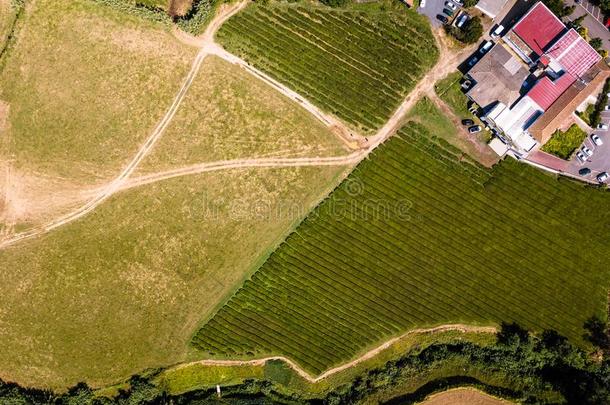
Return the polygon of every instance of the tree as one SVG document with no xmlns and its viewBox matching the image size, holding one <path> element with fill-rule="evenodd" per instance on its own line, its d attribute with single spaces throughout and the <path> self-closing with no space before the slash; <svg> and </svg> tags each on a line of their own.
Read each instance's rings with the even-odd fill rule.
<svg viewBox="0 0 610 405">
<path fill-rule="evenodd" d="M 479 0 L 464 0 L 464 7 L 467 8 L 475 7 Z"/>
<path fill-rule="evenodd" d="M 554 14 L 560 18 L 570 15 L 575 10 L 575 6 L 566 6 L 563 0 L 543 0 L 543 2 Z"/>
<path fill-rule="evenodd" d="M 573 20 L 568 23 L 568 26 L 575 29 L 582 27 L 582 24 L 586 16 L 586 14 L 583 14 L 583 15 Z"/>
<path fill-rule="evenodd" d="M 480 18 L 477 16 L 471 19 L 465 24 L 464 31 L 464 38 L 463 42 L 470 44 L 478 42 L 483 33 L 483 27 Z"/>
<path fill-rule="evenodd" d="M 497 341 L 499 345 L 513 346 L 518 345 L 529 342 L 529 332 L 518 324 L 514 322 L 510 323 L 502 322 L 500 326 L 500 331 L 497 332 Z"/>
<path fill-rule="evenodd" d="M 599 51 L 599 49 L 603 46 L 603 42 L 601 38 L 592 38 L 589 42 L 590 46 Z"/>
<path fill-rule="evenodd" d="M 597 316 L 593 316 L 584 323 L 584 328 L 586 331 L 583 337 L 590 342 L 595 346 L 605 351 L 610 350 L 610 339 L 608 331 L 607 323 L 598 317 Z"/>
</svg>

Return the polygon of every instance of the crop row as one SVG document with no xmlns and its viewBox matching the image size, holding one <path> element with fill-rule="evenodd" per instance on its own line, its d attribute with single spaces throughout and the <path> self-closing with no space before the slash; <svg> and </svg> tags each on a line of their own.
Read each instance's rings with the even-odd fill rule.
<svg viewBox="0 0 610 405">
<path fill-rule="evenodd" d="M 389 19 L 380 15 L 361 12 L 353 14 L 338 13 L 325 9 L 279 5 L 269 6 L 253 4 L 224 24 L 218 32 L 218 39 L 225 47 L 306 97 L 323 109 L 334 114 L 348 123 L 367 132 L 371 132 L 383 124 L 415 83 L 434 62 L 438 54 L 429 28 L 417 21 L 422 17 L 410 14 L 402 19 L 404 24 L 392 24 Z M 414 23 L 412 28 L 408 24 L 411 19 Z"/>
<path fill-rule="evenodd" d="M 280 353 L 293 358 L 311 371 L 318 372 L 352 357 L 361 350 L 403 330 L 419 326 L 453 322 L 485 323 L 514 320 L 535 328 L 554 328 L 578 341 L 581 337 L 583 320 L 602 308 L 609 274 L 604 246 L 608 238 L 603 234 L 581 238 L 573 225 L 588 215 L 587 223 L 600 223 L 599 228 L 607 227 L 610 222 L 608 200 L 601 192 L 557 180 L 521 165 L 506 161 L 491 171 L 471 162 L 464 163 L 458 150 L 431 136 L 421 126 L 410 124 L 358 166 L 350 176 L 270 257 L 262 267 L 195 337 L 194 342 L 201 349 L 220 354 Z M 406 216 L 383 210 L 379 216 L 371 215 L 370 207 L 380 203 L 391 205 L 402 200 L 411 203 Z M 361 194 L 350 196 L 349 182 L 359 181 Z M 591 201 L 600 206 L 597 214 L 586 210 Z"/>
</svg>

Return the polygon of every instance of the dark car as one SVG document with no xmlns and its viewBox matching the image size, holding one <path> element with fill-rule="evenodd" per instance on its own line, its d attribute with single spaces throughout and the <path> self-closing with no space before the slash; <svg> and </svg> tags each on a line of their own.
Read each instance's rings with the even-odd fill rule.
<svg viewBox="0 0 610 405">
<path fill-rule="evenodd" d="M 480 132 L 482 129 L 483 128 L 479 125 L 475 125 L 468 128 L 469 133 L 473 134 L 476 133 Z"/>
<path fill-rule="evenodd" d="M 464 119 L 461 121 L 462 125 L 466 126 L 470 126 L 474 125 L 474 121 L 470 119 Z"/>
<path fill-rule="evenodd" d="M 578 171 L 579 175 L 583 176 L 587 176 L 591 174 L 591 170 L 588 168 L 583 168 Z"/>
<path fill-rule="evenodd" d="M 445 8 L 443 9 L 443 13 L 447 15 L 448 16 L 453 16 L 454 12 L 452 10 Z"/>
<path fill-rule="evenodd" d="M 439 14 L 435 17 L 444 24 L 447 24 L 448 22 L 448 18 L 446 16 Z"/>
</svg>

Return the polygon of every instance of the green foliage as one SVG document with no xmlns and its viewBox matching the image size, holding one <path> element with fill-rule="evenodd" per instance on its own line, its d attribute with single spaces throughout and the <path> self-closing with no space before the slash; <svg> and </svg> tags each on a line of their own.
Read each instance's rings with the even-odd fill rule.
<svg viewBox="0 0 610 405">
<path fill-rule="evenodd" d="M 217 7 L 222 2 L 219 0 L 194 0 L 191 9 L 185 16 L 177 18 L 175 22 L 181 29 L 193 35 L 198 35 L 204 32 Z"/>
<path fill-rule="evenodd" d="M 543 151 L 550 153 L 556 156 L 567 160 L 582 143 L 588 134 L 575 124 L 574 124 L 565 132 L 558 130 L 553 134 L 551 138 L 542 148 Z"/>
<path fill-rule="evenodd" d="M 171 20 L 169 16 L 162 10 L 139 5 L 135 3 L 127 2 L 123 0 L 92 0 L 98 3 L 114 8 L 126 14 L 131 15 L 148 20 L 164 24 L 169 26 Z"/>
<path fill-rule="evenodd" d="M 222 26 L 217 35 L 218 40 L 228 49 L 285 84 L 322 108 L 365 132 L 370 132 L 382 126 L 419 79 L 437 60 L 438 52 L 428 24 L 421 16 L 411 12 L 375 12 L 356 10 L 332 10 L 326 7 L 317 7 L 300 4 L 273 3 L 268 6 L 254 3 L 230 19 Z"/>
<path fill-rule="evenodd" d="M 461 29 L 452 25 L 444 25 L 446 32 L 454 37 L 458 40 L 466 44 L 472 44 L 477 42 L 481 37 L 483 33 L 483 27 L 481 22 L 480 17 L 476 16 L 467 21 Z"/>
<path fill-rule="evenodd" d="M 320 2 L 331 7 L 342 7 L 346 5 L 349 1 L 350 0 L 320 0 Z"/>
<path fill-rule="evenodd" d="M 575 11 L 575 6 L 567 6 L 563 0 L 542 0 L 543 2 L 557 17 L 562 18 L 570 15 Z"/>
<path fill-rule="evenodd" d="M 599 51 L 599 49 L 603 46 L 603 42 L 601 38 L 592 38 L 589 42 L 590 46 Z"/>
<path fill-rule="evenodd" d="M 478 4 L 479 0 L 464 0 L 464 7 L 466 8 L 470 8 L 476 6 Z"/>
<path fill-rule="evenodd" d="M 601 114 L 604 110 L 606 105 L 608 105 L 608 92 L 610 92 L 610 80 L 606 80 L 602 92 L 598 96 L 596 103 L 593 110 L 589 115 L 589 120 L 588 122 L 591 127 L 597 127 L 601 122 Z"/>
<path fill-rule="evenodd" d="M 596 316 L 593 316 L 586 321 L 584 325 L 586 331 L 584 337 L 595 346 L 601 349 L 606 352 L 610 351 L 610 339 L 609 330 L 607 322 Z"/>
<path fill-rule="evenodd" d="M 491 171 L 480 166 L 418 124 L 410 123 L 371 154 L 285 241 L 217 314 L 193 337 L 195 347 L 220 356 L 274 353 L 286 355 L 315 374 L 353 358 L 358 353 L 394 335 L 413 328 L 457 322 L 491 323 L 505 320 L 518 322 L 530 328 L 553 328 L 582 344 L 583 323 L 589 315 L 602 312 L 606 306 L 610 253 L 607 249 L 610 203 L 607 192 L 560 180 L 512 160 L 504 160 Z M 575 222 L 589 231 L 587 239 L 580 238 Z M 545 222 L 526 220 L 544 213 Z"/>
</svg>

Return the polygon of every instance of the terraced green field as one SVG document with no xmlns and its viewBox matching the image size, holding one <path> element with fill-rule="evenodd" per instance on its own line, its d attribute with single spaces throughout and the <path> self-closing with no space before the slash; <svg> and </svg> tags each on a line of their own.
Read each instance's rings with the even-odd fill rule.
<svg viewBox="0 0 610 405">
<path fill-rule="evenodd" d="M 438 58 L 438 52 L 428 24 L 424 18 L 413 12 L 378 12 L 347 10 L 336 10 L 320 7 L 274 3 L 263 5 L 255 3 L 251 5 L 225 23 L 217 34 L 218 41 L 230 51 L 238 55 L 312 101 L 322 108 L 365 132 L 370 132 L 383 125 L 409 91 Z"/>
<path fill-rule="evenodd" d="M 250 357 L 273 353 L 287 355 L 315 374 L 362 354 L 367 349 L 409 329 L 450 323 L 491 324 L 513 320 L 535 330 L 552 328 L 582 344 L 583 322 L 594 314 L 605 316 L 609 277 L 610 199 L 607 192 L 563 179 L 559 179 L 509 159 L 489 170 L 485 169 L 417 123 L 411 122 L 358 166 L 340 187 L 310 215 L 224 307 L 193 337 L 195 346 L 215 357 Z"/>
</svg>

